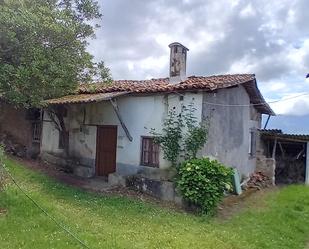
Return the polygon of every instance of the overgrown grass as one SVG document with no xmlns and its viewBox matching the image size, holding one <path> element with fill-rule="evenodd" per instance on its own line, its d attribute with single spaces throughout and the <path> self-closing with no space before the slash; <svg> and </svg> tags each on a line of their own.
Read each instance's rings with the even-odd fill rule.
<svg viewBox="0 0 309 249">
<path fill-rule="evenodd" d="M 120 197 L 104 197 L 69 187 L 54 181 L 46 176 L 23 167 L 13 160 L 7 160 L 7 166 L 23 188 L 50 213 L 67 226 L 92 248 L 214 248 L 219 249 L 230 248 L 279 248 L 304 248 L 306 242 L 309 238 L 309 188 L 302 186 L 292 186 L 267 194 L 260 201 L 264 203 L 258 207 L 253 207 L 224 222 L 213 219 L 178 213 L 157 207 L 149 204 Z M 0 215 L 0 249 L 13 248 L 82 248 L 77 242 L 60 229 L 26 198 L 12 183 L 5 192 L 0 193 L 0 208 L 6 208 L 8 213 Z"/>
</svg>

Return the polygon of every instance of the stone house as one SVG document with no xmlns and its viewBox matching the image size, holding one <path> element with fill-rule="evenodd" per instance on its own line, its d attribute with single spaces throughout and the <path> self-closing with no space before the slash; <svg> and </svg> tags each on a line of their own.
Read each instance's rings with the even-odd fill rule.
<svg viewBox="0 0 309 249">
<path fill-rule="evenodd" d="M 40 151 L 41 133 L 41 111 L 38 109 L 32 109 L 18 108 L 10 104 L 6 101 L 4 99 L 0 99 L 0 143 L 5 144 L 8 152 L 15 155 L 23 157 L 30 157 L 34 158 L 38 156 Z"/>
<path fill-rule="evenodd" d="M 275 115 L 265 100 L 258 89 L 255 75 L 251 74 L 218 75 L 214 76 L 186 76 L 187 55 L 188 49 L 179 43 L 171 43 L 170 48 L 170 75 L 166 78 L 143 80 L 116 80 L 109 84 L 103 83 L 81 84 L 76 94 L 47 101 L 50 106 L 57 106 L 65 109 L 64 121 L 67 129 L 69 145 L 68 155 L 64 154 L 61 138 L 47 111 L 44 112 L 42 128 L 41 151 L 41 156 L 44 160 L 70 167 L 75 174 L 84 177 L 103 176 L 111 178 L 116 175 L 127 176 L 139 174 L 159 181 L 166 176 L 170 163 L 163 158 L 163 154 L 158 145 L 154 144 L 150 129 L 154 128 L 159 132 L 162 128 L 162 124 L 169 110 L 174 107 L 179 112 L 182 105 L 193 104 L 196 109 L 194 114 L 198 121 L 210 120 L 208 141 L 204 148 L 199 152 L 199 156 L 209 156 L 217 159 L 227 165 L 238 169 L 241 175 L 247 176 L 255 171 L 256 163 L 255 151 L 256 147 L 256 131 L 261 128 L 261 120 L 262 114 Z"/>
</svg>

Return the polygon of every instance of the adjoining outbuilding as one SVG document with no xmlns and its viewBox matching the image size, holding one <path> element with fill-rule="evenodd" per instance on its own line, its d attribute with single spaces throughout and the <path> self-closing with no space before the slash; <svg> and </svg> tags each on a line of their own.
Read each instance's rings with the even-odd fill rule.
<svg viewBox="0 0 309 249">
<path fill-rule="evenodd" d="M 8 153 L 22 157 L 27 157 L 36 158 L 40 154 L 41 132 L 41 109 L 31 108 L 27 109 L 19 107 L 15 107 L 3 99 L 0 98 L 0 144 L 4 144 Z"/>
<path fill-rule="evenodd" d="M 274 129 L 272 130 L 260 130 L 261 142 L 261 147 L 267 159 L 268 165 L 265 164 L 264 170 L 266 170 L 270 175 L 273 174 L 274 183 L 276 184 L 309 183 L 308 173 L 309 167 L 309 145 L 309 135 L 289 134 L 285 134 L 280 130 Z M 274 163 L 269 163 L 271 161 Z"/>
</svg>

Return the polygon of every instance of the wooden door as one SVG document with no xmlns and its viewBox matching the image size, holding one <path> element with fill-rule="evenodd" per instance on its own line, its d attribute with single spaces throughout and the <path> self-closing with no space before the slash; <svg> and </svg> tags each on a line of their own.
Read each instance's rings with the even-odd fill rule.
<svg viewBox="0 0 309 249">
<path fill-rule="evenodd" d="M 101 176 L 108 176 L 108 174 L 113 173 L 116 171 L 116 161 L 117 139 L 117 126 L 98 126 L 97 129 L 97 142 L 96 165 L 96 175 Z"/>
</svg>

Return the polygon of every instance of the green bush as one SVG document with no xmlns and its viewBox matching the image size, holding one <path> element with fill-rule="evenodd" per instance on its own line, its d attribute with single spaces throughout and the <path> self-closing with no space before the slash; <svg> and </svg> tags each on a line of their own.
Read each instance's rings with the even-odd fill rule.
<svg viewBox="0 0 309 249">
<path fill-rule="evenodd" d="M 177 185 L 183 196 L 188 202 L 197 205 L 201 209 L 202 213 L 207 214 L 212 214 L 215 209 L 222 198 L 225 190 L 231 190 L 231 182 L 233 171 L 231 168 L 227 168 L 222 164 L 215 160 L 211 160 L 208 158 L 203 158 L 201 159 L 194 159 L 188 160 L 180 164 L 178 170 L 178 174 Z"/>
</svg>

